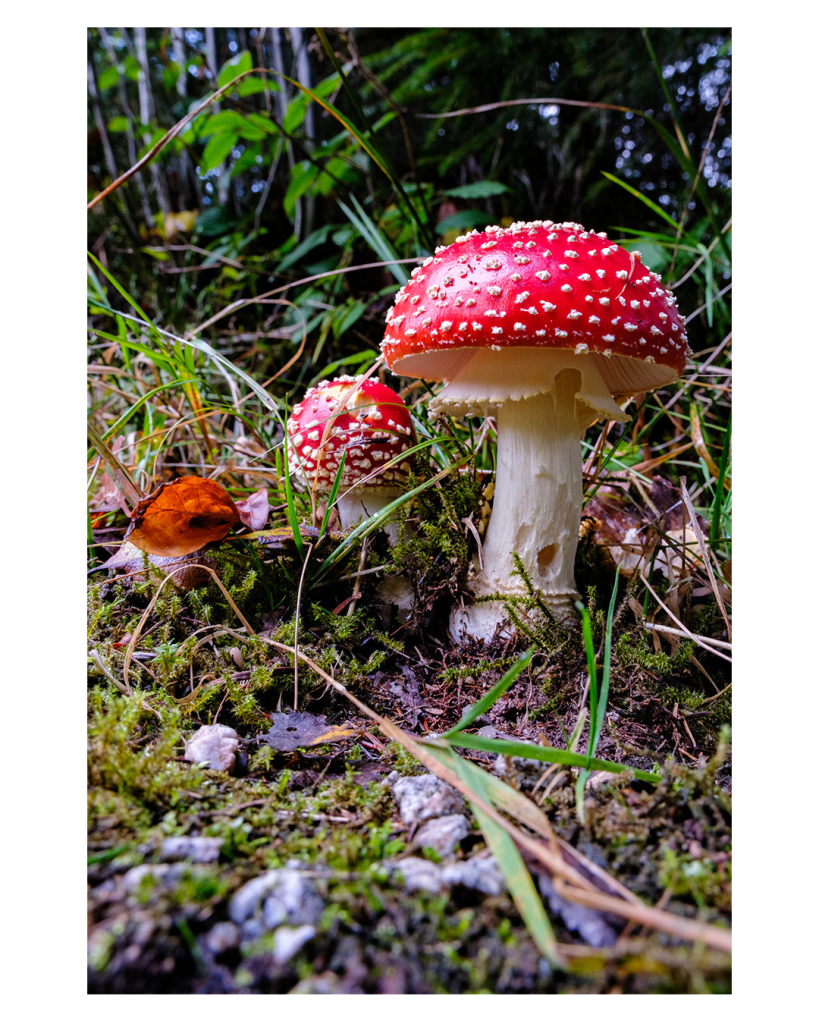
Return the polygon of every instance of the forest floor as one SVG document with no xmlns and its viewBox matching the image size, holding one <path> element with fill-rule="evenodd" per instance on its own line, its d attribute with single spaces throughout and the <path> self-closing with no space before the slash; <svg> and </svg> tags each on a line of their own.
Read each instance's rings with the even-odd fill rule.
<svg viewBox="0 0 819 1024">
<path fill-rule="evenodd" d="M 573 901 L 543 863 L 523 852 L 554 931 L 554 956 L 545 956 L 513 901 L 471 805 L 377 724 L 384 721 L 419 741 L 447 731 L 533 645 L 534 655 L 512 685 L 473 726 L 478 736 L 584 750 L 589 729 L 571 737 L 589 672 L 580 632 L 552 626 L 539 637 L 454 647 L 447 633 L 444 603 L 432 601 L 406 625 L 391 629 L 371 587 L 352 616 L 304 612 L 300 648 L 319 672 L 300 662 L 298 712 L 294 714 L 293 624 L 280 612 L 257 616 L 258 633 L 249 637 L 226 608 L 221 631 L 211 626 L 220 594 L 212 583 L 184 595 L 164 591 L 145 615 L 164 573 L 91 585 L 89 776 L 89 991 L 96 993 L 611 993 L 730 992 L 730 957 L 720 941 L 692 941 L 675 925 L 700 921 L 719 936 L 730 927 L 731 834 L 730 691 L 708 701 L 705 687 L 724 687 L 720 662 L 700 649 L 663 646 L 639 625 L 643 610 L 624 587 L 614 622 L 615 648 L 606 717 L 596 756 L 662 777 L 656 785 L 624 773 L 594 772 L 586 785 L 582 818 L 576 800 L 576 768 L 471 749 L 459 753 L 546 811 L 556 841 L 583 877 L 611 896 L 624 887 L 645 906 L 657 909 L 659 926 Z M 185 761 L 186 745 L 200 726 L 218 722 L 236 729 L 227 771 Z M 591 591 L 581 585 L 593 613 L 596 586 L 605 599 L 613 581 L 600 578 Z M 348 692 L 328 685 L 326 676 L 342 681 Z M 138 619 L 147 627 L 132 644 Z"/>
</svg>

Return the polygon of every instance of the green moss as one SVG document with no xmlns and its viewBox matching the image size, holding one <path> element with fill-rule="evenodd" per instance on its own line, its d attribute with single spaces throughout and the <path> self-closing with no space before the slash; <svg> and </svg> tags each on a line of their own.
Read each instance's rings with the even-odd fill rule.
<svg viewBox="0 0 819 1024">
<path fill-rule="evenodd" d="M 692 641 L 683 641 L 672 655 L 650 649 L 651 637 L 643 630 L 624 633 L 615 641 L 614 651 L 619 662 L 622 666 L 634 665 L 662 675 L 668 675 L 685 671 L 694 646 Z"/>
</svg>

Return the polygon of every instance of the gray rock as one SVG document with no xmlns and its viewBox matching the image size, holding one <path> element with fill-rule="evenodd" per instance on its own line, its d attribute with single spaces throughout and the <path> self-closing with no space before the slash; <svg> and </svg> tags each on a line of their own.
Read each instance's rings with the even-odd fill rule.
<svg viewBox="0 0 819 1024">
<path fill-rule="evenodd" d="M 613 946 L 617 938 L 617 934 L 599 911 L 568 901 L 557 892 L 549 875 L 544 872 L 537 875 L 538 886 L 542 895 L 547 898 L 551 912 L 560 916 L 567 928 L 578 933 L 587 945 L 597 947 Z"/>
<path fill-rule="evenodd" d="M 502 893 L 505 887 L 502 874 L 494 857 L 487 851 L 462 861 L 458 861 L 442 866 L 442 880 L 447 887 L 458 885 L 481 892 L 487 895 L 498 895 Z"/>
<path fill-rule="evenodd" d="M 440 866 L 423 858 L 407 857 L 399 861 L 385 863 L 391 874 L 403 876 L 404 887 L 410 892 L 421 890 L 437 893 L 443 888 L 442 870 Z"/>
<path fill-rule="evenodd" d="M 183 864 L 142 864 L 129 869 L 122 878 L 123 887 L 128 895 L 136 894 L 146 877 L 152 878 L 157 887 L 167 890 L 175 887 L 185 874 L 189 872 L 189 868 Z"/>
<path fill-rule="evenodd" d="M 241 927 L 241 936 L 244 941 L 253 941 L 265 932 L 284 924 L 292 926 L 316 925 L 322 916 L 324 903 L 312 881 L 297 869 L 288 867 L 269 871 L 247 883 L 233 895 L 229 905 L 229 913 L 232 921 Z"/>
<path fill-rule="evenodd" d="M 453 814 L 431 819 L 420 827 L 415 834 L 414 841 L 419 848 L 431 847 L 443 858 L 451 856 L 462 839 L 467 836 L 469 829 L 466 817 L 462 814 Z"/>
<path fill-rule="evenodd" d="M 514 782 L 523 787 L 534 785 L 549 766 L 549 764 L 536 759 L 513 756 L 498 755 L 492 768 L 492 772 L 502 778 Z"/>
<path fill-rule="evenodd" d="M 163 841 L 160 854 L 163 860 L 190 860 L 197 863 L 212 863 L 218 860 L 223 840 L 217 837 L 199 837 L 179 836 L 169 838 Z"/>
<path fill-rule="evenodd" d="M 204 942 L 210 953 L 217 956 L 238 947 L 240 938 L 239 928 L 232 922 L 223 921 L 214 925 L 204 937 Z"/>
<path fill-rule="evenodd" d="M 483 853 L 463 861 L 456 861 L 442 865 L 435 864 L 422 858 L 408 857 L 395 861 L 384 862 L 391 874 L 403 876 L 405 888 L 409 891 L 425 890 L 434 893 L 459 885 L 489 895 L 499 895 L 504 889 L 503 879 L 494 857 L 487 853 Z"/>
<path fill-rule="evenodd" d="M 263 922 L 270 930 L 281 924 L 300 925 L 316 925 L 323 914 L 324 904 L 314 885 L 298 871 L 289 869 L 281 869 L 278 883 L 264 901 L 262 909 Z"/>
<path fill-rule="evenodd" d="M 274 946 L 272 954 L 275 963 L 280 966 L 293 957 L 316 933 L 316 928 L 311 925 L 303 925 L 293 928 L 285 926 L 277 928 L 274 934 Z"/>
<path fill-rule="evenodd" d="M 326 971 L 318 975 L 312 975 L 302 980 L 291 990 L 289 994 L 336 994 L 341 991 L 342 983 L 338 975 L 330 971 Z"/>
<path fill-rule="evenodd" d="M 229 914 L 232 921 L 239 925 L 260 912 L 263 900 L 275 887 L 279 880 L 279 870 L 271 870 L 249 881 L 236 892 L 231 899 L 229 906 Z"/>
<path fill-rule="evenodd" d="M 456 790 L 431 773 L 419 776 L 401 777 L 392 784 L 393 793 L 398 803 L 401 817 L 405 824 L 409 826 L 437 817 L 453 814 L 462 814 L 465 810 L 464 801 Z"/>
</svg>

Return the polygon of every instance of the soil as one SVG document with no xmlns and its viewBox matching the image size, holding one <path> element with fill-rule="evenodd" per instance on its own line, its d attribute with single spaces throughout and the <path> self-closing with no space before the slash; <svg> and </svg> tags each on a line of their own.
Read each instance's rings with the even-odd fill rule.
<svg viewBox="0 0 819 1024">
<path fill-rule="evenodd" d="M 184 761 L 184 740 L 204 717 L 163 714 L 161 727 L 153 713 L 94 677 L 92 693 L 89 846 L 89 991 L 96 993 L 208 993 L 729 992 L 730 966 L 728 955 L 607 917 L 615 942 L 603 949 L 585 948 L 583 924 L 560 911 L 549 914 L 559 942 L 584 947 L 566 971 L 550 965 L 529 935 L 509 894 L 489 895 L 461 886 L 435 893 L 408 890 L 384 862 L 434 852 L 413 850 L 413 829 L 402 822 L 386 780 L 390 773 L 419 774 L 425 770 L 397 745 L 389 742 L 341 695 L 304 681 L 302 710 L 354 733 L 329 744 L 278 752 L 257 739 L 264 729 L 242 725 L 234 699 L 218 720 L 234 725 L 242 740 L 232 774 L 204 769 Z M 544 783 L 544 765 L 480 752 L 460 752 L 537 800 L 548 813 L 556 833 L 646 901 L 672 913 L 730 927 L 730 754 L 721 728 L 728 713 L 721 699 L 706 705 L 690 667 L 665 674 L 628 662 L 628 644 L 620 643 L 598 756 L 663 776 L 659 786 L 602 775 L 585 799 L 585 824 L 577 816 L 572 769 L 553 770 Z M 489 689 L 523 650 L 523 642 L 455 649 L 420 629 L 351 688 L 359 699 L 412 734 L 442 733 Z M 565 749 L 585 678 L 585 657 L 578 637 L 567 633 L 549 656 L 542 651 L 475 727 L 485 736 L 520 739 Z M 231 899 L 247 881 L 268 870 L 297 864 L 313 872 L 324 910 L 303 945 L 282 961 L 273 928 L 247 942 L 230 919 Z M 134 866 L 167 864 L 161 843 L 171 836 L 218 837 L 222 844 L 217 863 L 185 862 L 172 881 L 150 875 L 135 889 L 126 882 Z M 470 816 L 470 830 L 454 857 L 463 861 L 484 849 L 481 833 Z M 235 685 L 246 685 L 253 671 L 235 668 Z M 282 668 L 268 646 L 264 652 L 269 669 Z M 363 659 L 366 641 L 349 649 Z M 720 671 L 703 657 L 702 670 Z"/>
</svg>

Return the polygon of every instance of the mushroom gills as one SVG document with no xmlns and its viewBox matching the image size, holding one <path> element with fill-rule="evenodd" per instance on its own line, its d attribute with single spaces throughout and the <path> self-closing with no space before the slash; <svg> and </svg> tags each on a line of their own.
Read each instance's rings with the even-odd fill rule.
<svg viewBox="0 0 819 1024">
<path fill-rule="evenodd" d="M 612 393 L 599 367 L 599 361 L 606 358 L 587 354 L 578 354 L 565 350 L 551 350 L 524 348 L 499 353 L 484 349 L 472 350 L 468 359 L 457 361 L 454 375 L 447 379 L 446 387 L 430 402 L 430 410 L 435 416 L 494 415 L 505 402 L 516 402 L 554 391 L 556 378 L 564 370 L 577 370 L 578 384 L 575 394 L 578 424 L 581 432 L 598 417 L 623 421 L 628 419 L 612 397 Z"/>
</svg>

